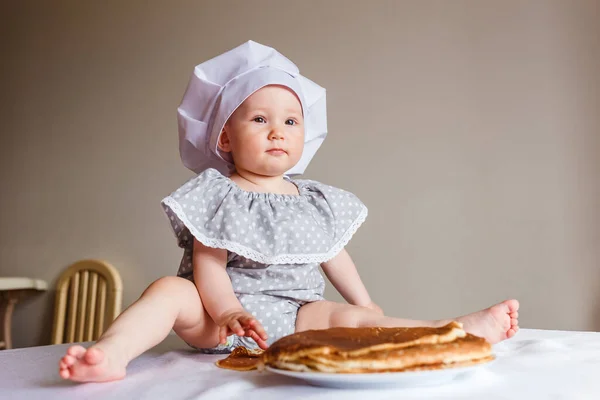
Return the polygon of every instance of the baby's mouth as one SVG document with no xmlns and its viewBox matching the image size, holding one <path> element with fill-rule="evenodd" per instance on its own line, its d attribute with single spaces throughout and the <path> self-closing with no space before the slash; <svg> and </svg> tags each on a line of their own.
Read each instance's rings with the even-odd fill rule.
<svg viewBox="0 0 600 400">
<path fill-rule="evenodd" d="M 267 154 L 268 153 L 272 155 L 277 155 L 275 156 L 282 155 L 286 154 L 288 153 L 284 150 L 279 148 L 274 148 L 276 149 L 271 149 L 267 150 Z"/>
</svg>

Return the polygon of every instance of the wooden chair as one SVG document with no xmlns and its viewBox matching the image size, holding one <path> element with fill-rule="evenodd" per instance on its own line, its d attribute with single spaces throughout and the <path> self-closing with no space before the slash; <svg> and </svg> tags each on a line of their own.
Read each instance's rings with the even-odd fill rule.
<svg viewBox="0 0 600 400">
<path fill-rule="evenodd" d="M 97 260 L 82 260 L 71 265 L 61 274 L 56 285 L 55 311 L 51 343 L 56 344 L 97 340 L 104 330 L 121 312 L 123 287 L 120 275 L 114 267 L 105 261 Z"/>
</svg>

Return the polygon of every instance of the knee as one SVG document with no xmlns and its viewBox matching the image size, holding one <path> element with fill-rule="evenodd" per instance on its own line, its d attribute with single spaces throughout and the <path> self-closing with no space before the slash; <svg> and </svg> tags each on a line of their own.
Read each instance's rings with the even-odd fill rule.
<svg viewBox="0 0 600 400">
<path fill-rule="evenodd" d="M 381 317 L 379 313 L 366 307 L 350 305 L 346 305 L 334 311 L 330 316 L 330 325 L 333 327 L 355 327 L 378 326 Z"/>
<path fill-rule="evenodd" d="M 186 279 L 175 276 L 166 276 L 160 278 L 156 280 L 148 286 L 142 295 L 153 293 L 172 294 L 177 294 L 182 293 L 193 290 L 195 292 L 197 292 L 195 285 L 190 281 Z"/>
<path fill-rule="evenodd" d="M 330 318 L 330 327 L 350 327 L 354 328 L 359 326 L 360 315 L 359 314 L 359 310 L 355 310 L 351 308 L 343 308 L 335 311 L 331 313 Z"/>
</svg>

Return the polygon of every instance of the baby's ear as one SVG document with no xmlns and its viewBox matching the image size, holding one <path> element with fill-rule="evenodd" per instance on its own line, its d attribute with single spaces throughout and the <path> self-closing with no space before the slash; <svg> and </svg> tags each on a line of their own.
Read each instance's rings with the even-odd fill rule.
<svg viewBox="0 0 600 400">
<path fill-rule="evenodd" d="M 223 127 L 223 129 L 218 139 L 218 141 L 217 145 L 220 150 L 224 152 L 231 152 L 231 146 L 226 127 Z"/>
</svg>

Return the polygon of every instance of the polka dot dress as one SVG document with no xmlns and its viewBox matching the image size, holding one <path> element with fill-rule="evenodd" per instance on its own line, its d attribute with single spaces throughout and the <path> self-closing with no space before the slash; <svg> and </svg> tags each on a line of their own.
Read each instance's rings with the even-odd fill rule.
<svg viewBox="0 0 600 400">
<path fill-rule="evenodd" d="M 230 179 L 213 169 L 208 169 L 192 179 L 163 200 L 162 204 L 176 236 L 179 246 L 185 250 L 177 275 L 193 280 L 192 256 L 194 238 L 207 246 L 228 249 L 227 271 L 234 291 L 243 307 L 259 321 L 268 333 L 268 344 L 294 331 L 298 309 L 305 303 L 322 300 L 325 283 L 319 269 L 319 264 L 334 257 L 344 247 L 367 216 L 367 208 L 350 192 L 309 180 L 289 180 L 298 187 L 299 195 L 287 195 L 244 191 Z M 230 337 L 227 345 L 204 351 L 212 352 L 230 351 L 234 346 L 258 347 L 251 338 Z"/>
</svg>

